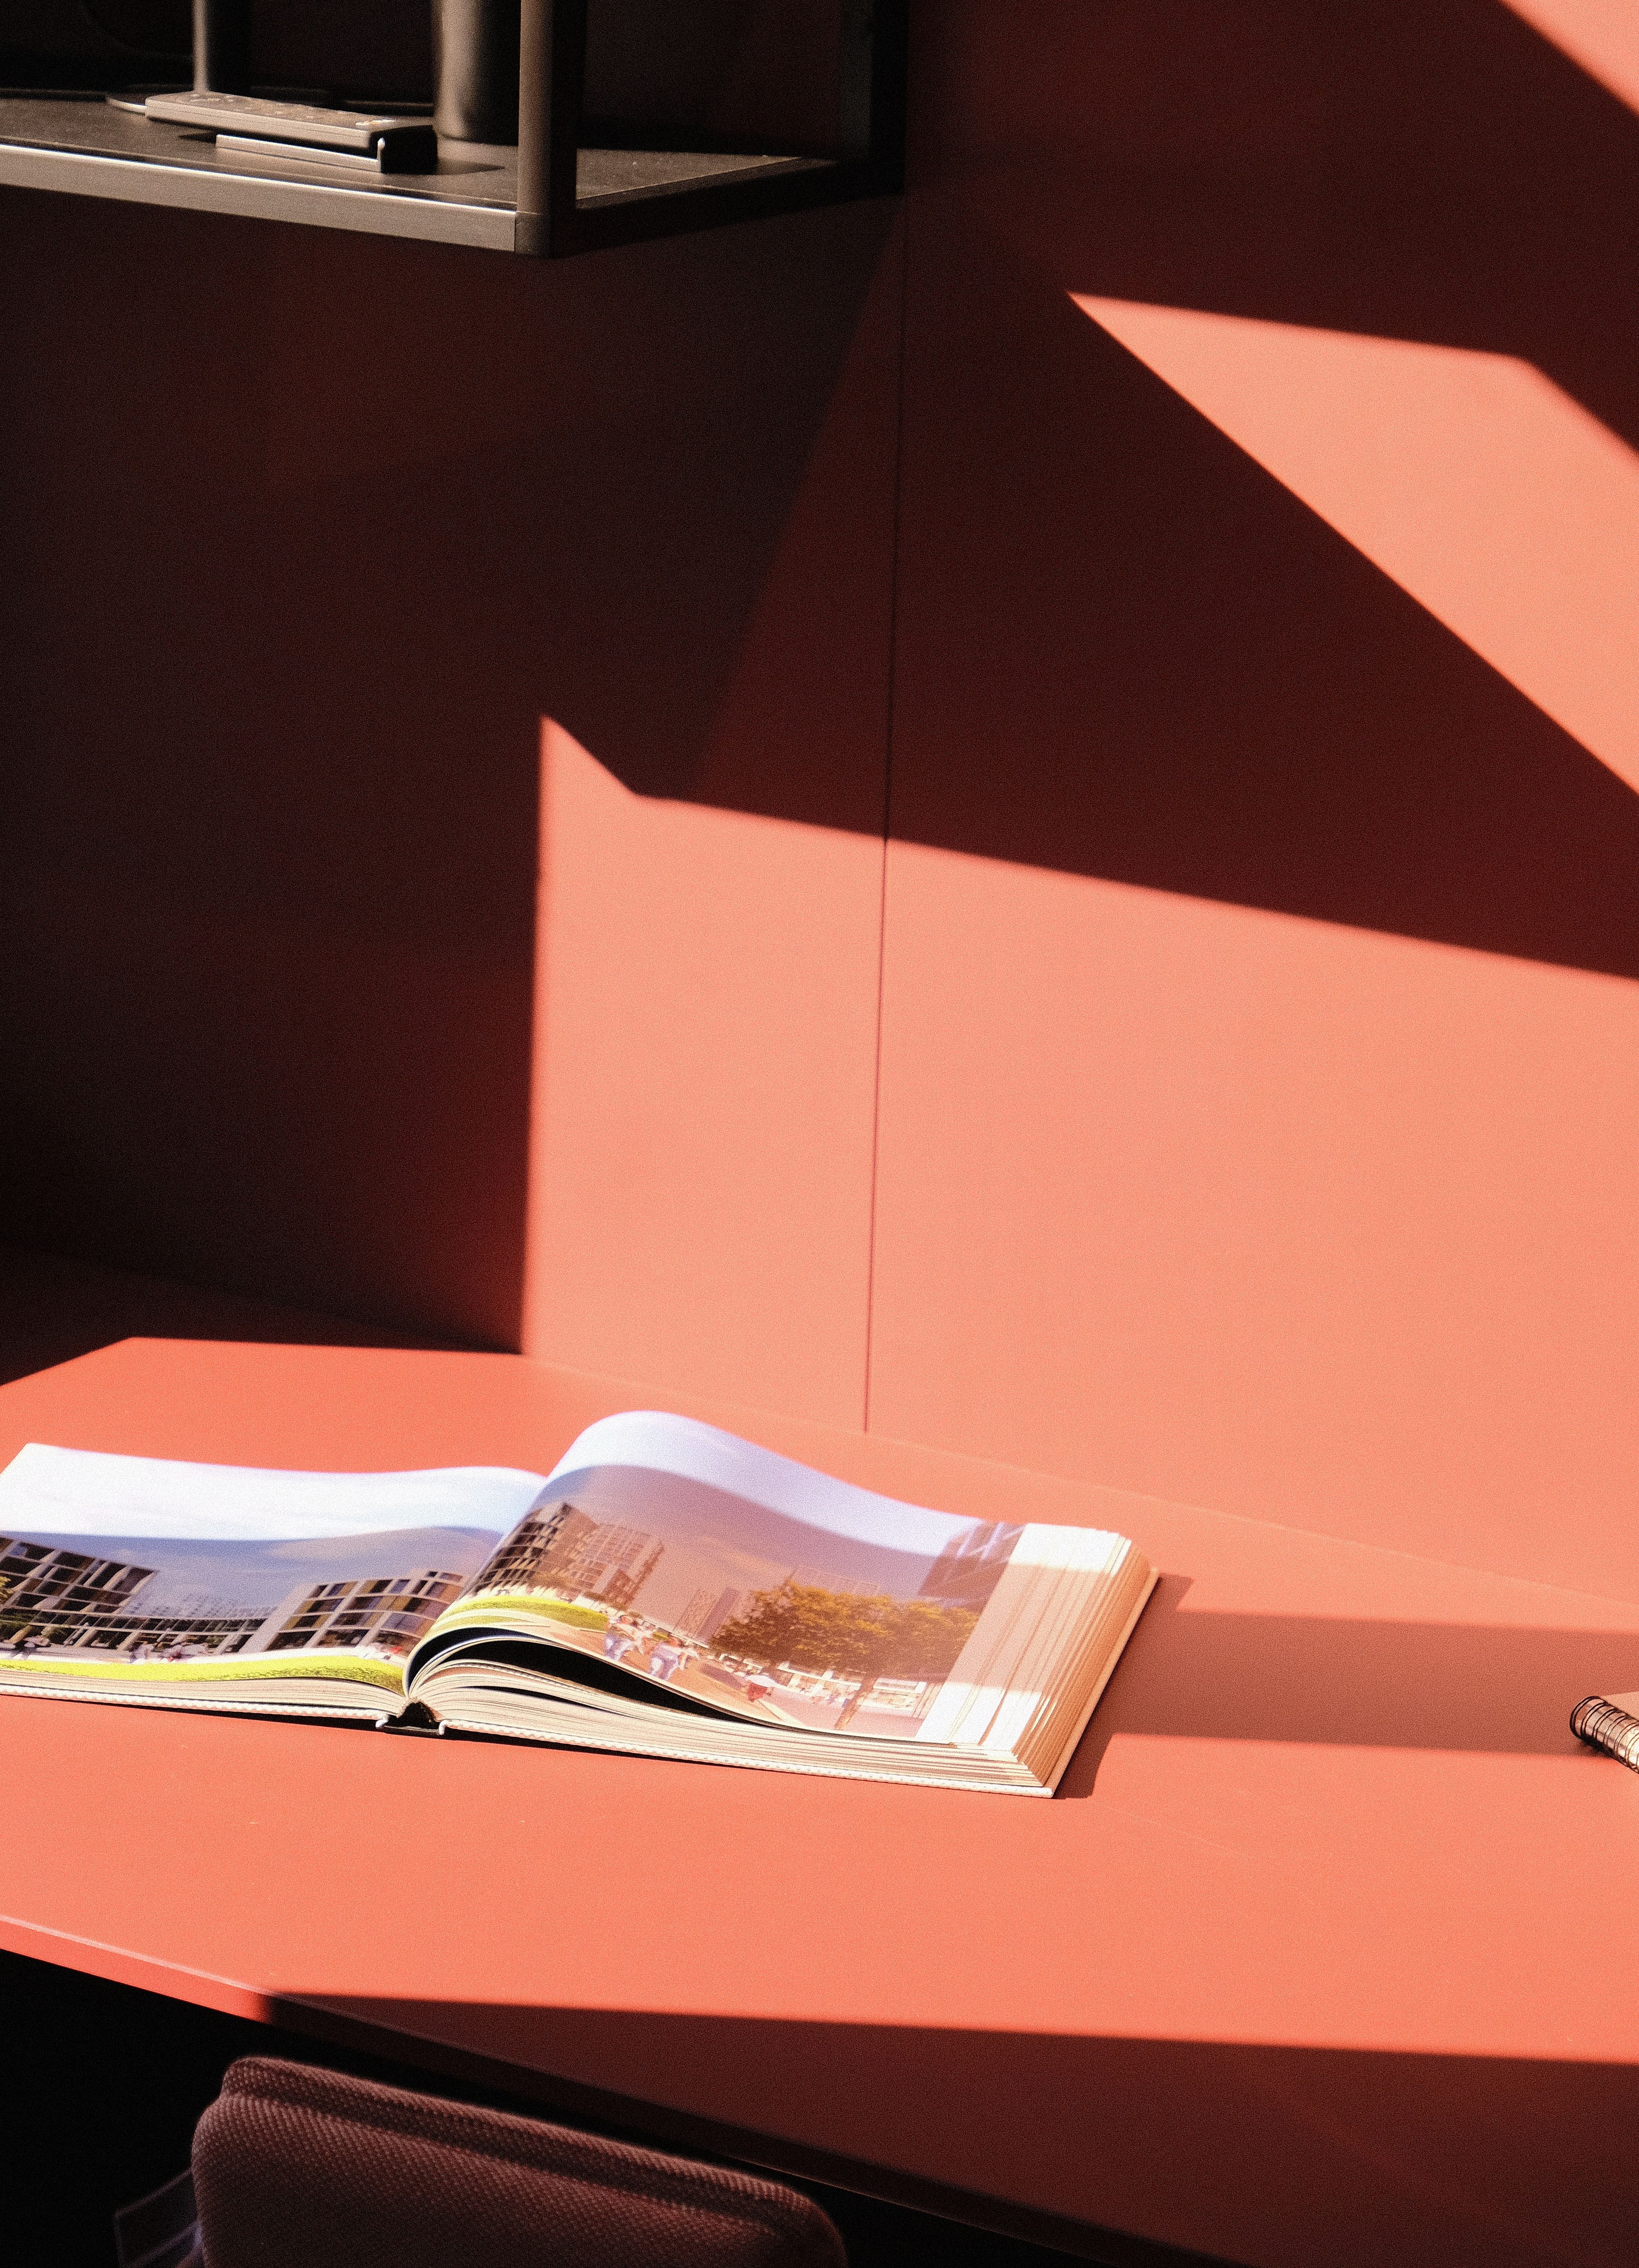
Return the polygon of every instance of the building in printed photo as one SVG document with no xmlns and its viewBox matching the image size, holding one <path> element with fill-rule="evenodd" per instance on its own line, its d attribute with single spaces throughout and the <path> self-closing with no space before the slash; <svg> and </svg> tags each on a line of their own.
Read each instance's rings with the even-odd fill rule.
<svg viewBox="0 0 1639 2268">
<path fill-rule="evenodd" d="M 596 1529 L 598 1524 L 567 1501 L 536 1506 L 485 1565 L 475 1580 L 475 1589 L 543 1589 L 557 1581 L 575 1556 L 582 1542 Z"/>
<path fill-rule="evenodd" d="M 568 1502 L 538 1507 L 498 1550 L 476 1579 L 475 1587 L 488 1589 L 556 1589 L 567 1594 L 596 1597 L 619 1610 L 630 1606 L 659 1563 L 664 1545 L 648 1532 L 621 1524 L 602 1525 Z"/>
<path fill-rule="evenodd" d="M 942 1551 L 921 1585 L 919 1597 L 934 1603 L 978 1611 L 987 1603 L 1023 1531 L 1023 1526 L 1000 1523 L 978 1523 L 963 1530 Z"/>
<path fill-rule="evenodd" d="M 60 1624 L 89 1629 L 129 1613 L 131 1601 L 157 1572 L 151 1568 L 0 1536 L 0 1640 L 22 1634 L 29 1626 L 53 1627 Z"/>
<path fill-rule="evenodd" d="M 153 1656 L 238 1653 L 253 1640 L 263 1619 L 259 1611 L 204 1610 L 114 1616 L 85 1633 L 52 1642 L 111 1650 L 127 1656 Z"/>
<path fill-rule="evenodd" d="M 581 1594 L 599 1598 L 617 1610 L 631 1607 L 657 1566 L 665 1546 L 653 1535 L 627 1525 L 596 1526 L 582 1541 L 572 1561 L 557 1581 L 573 1585 Z"/>
<path fill-rule="evenodd" d="M 187 1611 L 142 1613 L 139 1595 L 157 1570 L 0 1536 L 0 1644 L 12 1649 L 78 1648 L 125 1653 L 230 1653 L 240 1651 L 262 1622 L 262 1614 L 224 1608 Z"/>
<path fill-rule="evenodd" d="M 410 1574 L 335 1581 L 296 1592 L 260 1624 L 259 1644 L 268 1651 L 372 1645 L 396 1651 L 410 1646 L 467 1585 L 464 1576 L 448 1571 L 430 1570 Z"/>
<path fill-rule="evenodd" d="M 708 1587 L 696 1591 L 677 1621 L 677 1627 L 706 1644 L 714 1638 L 718 1631 L 740 1614 L 751 1594 L 743 1589 L 730 1587 L 714 1591 Z"/>
<path fill-rule="evenodd" d="M 823 1568 L 799 1565 L 791 1568 L 782 1580 L 795 1588 L 811 1588 L 823 1591 L 833 1596 L 850 1597 L 867 1597 L 886 1595 L 886 1587 L 882 1580 L 866 1577 L 845 1577 Z M 748 1599 L 756 1594 L 747 1593 Z"/>
</svg>

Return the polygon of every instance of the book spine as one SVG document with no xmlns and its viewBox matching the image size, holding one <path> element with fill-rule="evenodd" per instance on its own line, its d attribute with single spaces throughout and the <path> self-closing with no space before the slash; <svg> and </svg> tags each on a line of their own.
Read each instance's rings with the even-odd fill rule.
<svg viewBox="0 0 1639 2268">
<path fill-rule="evenodd" d="M 1639 1719 L 1598 1696 L 1591 1696 L 1579 1702 L 1570 1715 L 1570 1728 L 1576 1737 L 1591 1746 L 1604 1750 L 1635 1770 L 1639 1770 Z"/>
</svg>

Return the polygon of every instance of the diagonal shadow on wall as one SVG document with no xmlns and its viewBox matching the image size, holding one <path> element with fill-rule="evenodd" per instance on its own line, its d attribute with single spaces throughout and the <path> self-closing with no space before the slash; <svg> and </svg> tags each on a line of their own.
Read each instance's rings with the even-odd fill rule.
<svg viewBox="0 0 1639 2268">
<path fill-rule="evenodd" d="M 1067 299 L 1056 276 L 946 207 L 913 214 L 892 818 L 895 836 L 953 850 L 1609 973 L 1639 976 L 1639 796 Z"/>
<path fill-rule="evenodd" d="M 1455 0 L 1432 10 L 1394 0 L 1348 0 L 1319 11 L 1291 0 L 1153 5 L 1125 0 L 1091 12 L 1057 0 L 1037 11 L 1031 40 L 1000 38 L 1003 10 L 967 0 L 944 38 L 920 44 L 915 179 L 957 191 L 997 235 L 1083 292 L 1510 354 L 1533 363 L 1631 445 L 1639 446 L 1639 325 L 1630 283 L 1639 210 L 1639 115 L 1501 0 Z"/>
</svg>

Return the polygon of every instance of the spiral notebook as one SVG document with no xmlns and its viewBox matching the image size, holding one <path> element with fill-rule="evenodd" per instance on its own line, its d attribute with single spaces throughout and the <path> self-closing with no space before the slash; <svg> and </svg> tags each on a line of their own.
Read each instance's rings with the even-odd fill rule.
<svg viewBox="0 0 1639 2268">
<path fill-rule="evenodd" d="M 1590 1696 L 1579 1702 L 1570 1716 L 1570 1728 L 1578 1739 L 1613 1756 L 1633 1769 L 1639 1770 L 1639 1691 L 1609 1697 Z"/>
</svg>

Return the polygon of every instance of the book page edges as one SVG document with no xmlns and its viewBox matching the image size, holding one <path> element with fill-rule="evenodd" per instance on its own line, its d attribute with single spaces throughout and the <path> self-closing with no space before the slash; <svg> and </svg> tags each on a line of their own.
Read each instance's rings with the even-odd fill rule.
<svg viewBox="0 0 1639 2268">
<path fill-rule="evenodd" d="M 249 1698 L 230 1688 L 202 1683 L 181 1693 L 173 1689 L 144 1690 L 128 1685 L 7 1681 L 0 1677 L 0 1697 L 56 1700 L 188 1712 L 377 1725 L 391 1723 L 402 1713 L 405 1704 L 381 1689 L 356 1688 L 352 1690 L 372 1692 L 372 1700 L 354 1705 L 351 1698 L 301 1699 L 296 1693 L 274 1698 Z M 303 1681 L 291 1680 L 285 1683 L 299 1689 Z"/>
<path fill-rule="evenodd" d="M 1085 1611 L 1101 1592 L 1107 1594 L 1132 1558 L 1141 1557 L 1128 1540 L 1107 1531 L 1033 1524 L 1025 1528 L 998 1584 L 919 1733 L 921 1742 L 997 1748 L 1011 1753 L 1046 1697 L 1059 1690 L 1079 1642 L 1099 1617 Z"/>
<path fill-rule="evenodd" d="M 1159 1572 L 1149 1567 L 1138 1596 L 1116 1639 L 1109 1650 L 1082 1707 L 1076 1712 L 1051 1765 L 1037 1774 L 1048 1793 L 1055 1792 L 1123 1655 L 1127 1644 L 1159 1580 Z"/>
</svg>

